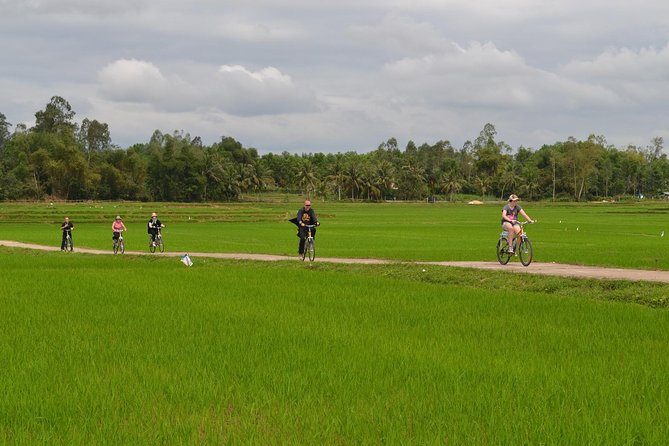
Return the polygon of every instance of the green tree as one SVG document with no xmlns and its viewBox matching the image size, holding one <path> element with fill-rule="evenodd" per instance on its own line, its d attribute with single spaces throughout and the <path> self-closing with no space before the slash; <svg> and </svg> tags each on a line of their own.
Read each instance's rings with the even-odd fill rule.
<svg viewBox="0 0 669 446">
<path fill-rule="evenodd" d="M 111 147 L 111 138 L 108 126 L 106 123 L 101 123 L 96 120 L 90 120 L 86 117 L 82 122 L 78 135 L 78 139 L 86 156 L 87 160 L 90 164 L 92 155 L 108 149 Z"/>
</svg>

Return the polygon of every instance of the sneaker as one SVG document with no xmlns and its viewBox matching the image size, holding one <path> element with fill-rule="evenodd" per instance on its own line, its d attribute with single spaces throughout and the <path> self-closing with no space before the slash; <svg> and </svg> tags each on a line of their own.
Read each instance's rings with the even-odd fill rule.
<svg viewBox="0 0 669 446">
<path fill-rule="evenodd" d="M 512 247 L 509 247 L 507 251 L 508 254 L 514 254 L 514 251 Z"/>
</svg>

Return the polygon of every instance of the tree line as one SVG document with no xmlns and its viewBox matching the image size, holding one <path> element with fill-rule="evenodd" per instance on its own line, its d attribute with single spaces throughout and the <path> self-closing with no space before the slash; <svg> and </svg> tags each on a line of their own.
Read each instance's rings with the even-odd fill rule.
<svg viewBox="0 0 669 446">
<path fill-rule="evenodd" d="M 44 109 L 36 112 L 34 128 L 19 123 L 13 127 L 0 112 L 0 200 L 86 199 L 196 202 L 238 200 L 267 191 L 293 192 L 323 199 L 350 200 L 398 200 L 453 199 L 461 194 L 503 198 L 512 192 L 529 199 L 584 200 L 630 196 L 659 196 L 669 189 L 669 165 L 661 137 L 654 138 L 648 146 L 618 148 L 608 144 L 603 136 L 592 135 L 586 140 L 571 138 L 535 149 L 520 146 L 516 150 L 497 138 L 495 126 L 487 123 L 476 138 L 456 148 L 447 140 L 418 146 L 411 140 L 401 149 L 395 138 L 390 138 L 368 153 L 347 152 L 341 153 L 267 154 L 260 156 L 255 148 L 247 148 L 230 136 L 208 146 L 181 130 L 166 134 L 156 130 L 147 143 L 138 143 L 124 149 L 113 145 L 107 124 L 85 118 L 79 125 L 74 119 L 75 113 L 65 99 L 55 95 Z"/>
</svg>

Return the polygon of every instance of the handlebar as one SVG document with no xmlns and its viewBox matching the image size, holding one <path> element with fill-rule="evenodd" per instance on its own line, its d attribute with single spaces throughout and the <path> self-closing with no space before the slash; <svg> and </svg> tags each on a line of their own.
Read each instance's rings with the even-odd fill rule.
<svg viewBox="0 0 669 446">
<path fill-rule="evenodd" d="M 312 228 L 314 228 L 320 225 L 321 224 L 317 224 L 315 225 L 301 225 L 301 227 Z"/>
</svg>

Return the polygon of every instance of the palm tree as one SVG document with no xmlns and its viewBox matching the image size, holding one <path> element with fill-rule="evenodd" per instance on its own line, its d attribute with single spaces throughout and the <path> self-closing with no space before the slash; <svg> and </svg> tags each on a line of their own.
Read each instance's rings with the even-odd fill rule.
<svg viewBox="0 0 669 446">
<path fill-rule="evenodd" d="M 501 191 L 500 196 L 500 200 L 504 200 L 504 194 L 507 187 L 511 188 L 511 189 L 515 188 L 518 182 L 518 178 L 516 174 L 513 170 L 513 164 L 507 164 L 506 168 L 500 177 Z"/>
<path fill-rule="evenodd" d="M 449 194 L 449 201 L 453 201 L 453 195 L 459 193 L 462 189 L 462 181 L 458 178 L 452 175 L 451 177 L 445 178 L 442 187 L 443 191 Z"/>
<path fill-rule="evenodd" d="M 304 190 L 308 198 L 311 198 L 311 191 L 314 191 L 318 182 L 313 170 L 313 165 L 311 161 L 307 159 L 304 159 L 299 167 L 297 178 L 298 185 Z"/>
<path fill-rule="evenodd" d="M 389 161 L 383 160 L 377 166 L 373 174 L 373 180 L 374 184 L 378 187 L 383 197 L 387 197 L 388 191 L 390 191 L 395 183 L 395 179 L 394 166 Z"/>
<path fill-rule="evenodd" d="M 423 168 L 418 165 L 417 163 L 410 160 L 408 164 L 402 167 L 404 183 L 408 186 L 403 190 L 408 198 L 420 198 L 425 186 L 426 182 L 425 172 Z"/>
<path fill-rule="evenodd" d="M 354 201 L 356 197 L 356 192 L 359 192 L 361 188 L 361 175 L 360 169 L 357 163 L 350 163 L 345 172 L 344 181 L 347 186 L 351 191 L 351 197 Z"/>
<path fill-rule="evenodd" d="M 484 198 L 490 187 L 491 183 L 491 177 L 487 176 L 476 176 L 475 180 L 480 192 L 481 192 L 481 197 Z"/>
<path fill-rule="evenodd" d="M 326 177 L 326 180 L 331 183 L 336 187 L 338 200 L 341 201 L 341 190 L 345 180 L 346 175 L 343 163 L 338 159 L 337 159 L 331 168 L 331 174 Z"/>
<path fill-rule="evenodd" d="M 260 192 L 266 189 L 269 185 L 273 183 L 273 179 L 271 174 L 271 170 L 265 167 L 263 164 L 256 161 L 252 164 L 248 164 L 249 181 L 251 190 L 257 193 L 258 200 L 260 200 Z"/>
</svg>

